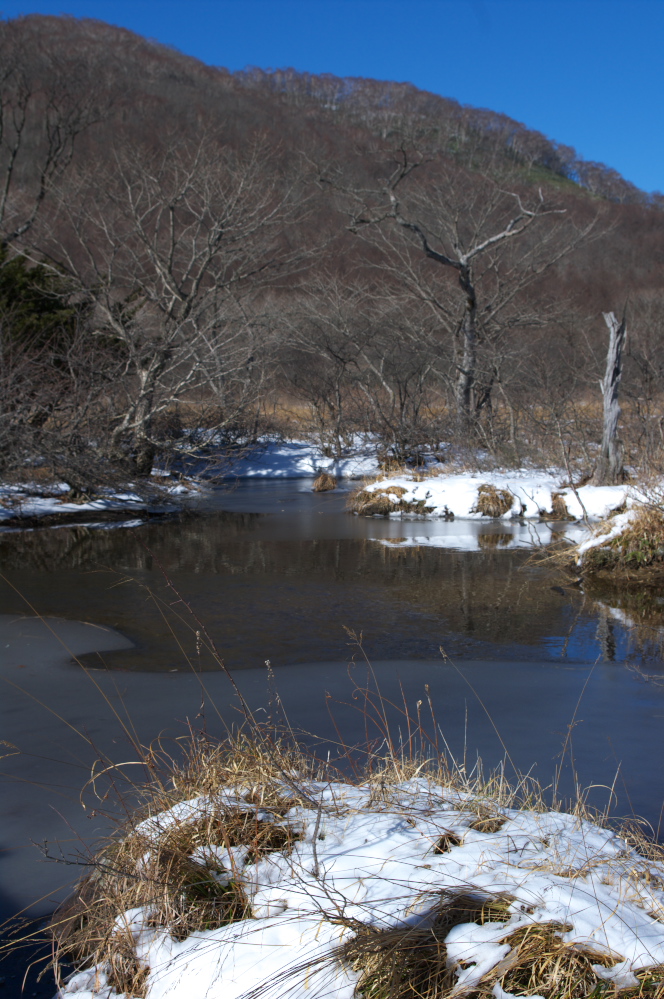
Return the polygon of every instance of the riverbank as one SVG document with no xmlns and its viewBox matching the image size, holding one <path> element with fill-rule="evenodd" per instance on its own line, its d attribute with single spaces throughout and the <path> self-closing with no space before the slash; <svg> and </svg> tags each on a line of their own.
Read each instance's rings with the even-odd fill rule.
<svg viewBox="0 0 664 999">
<path fill-rule="evenodd" d="M 183 503 L 196 497 L 201 489 L 194 479 L 179 476 L 172 477 L 165 473 L 155 475 L 138 490 L 132 482 L 122 489 L 103 488 L 85 496 L 74 496 L 66 483 L 54 481 L 30 481 L 0 484 L 0 527 L 54 525 L 97 520 L 107 524 L 127 520 L 127 514 L 151 516 L 160 516 L 180 509 Z"/>
<path fill-rule="evenodd" d="M 416 471 L 393 475 L 384 475 L 364 484 L 349 500 L 349 508 L 357 514 L 400 517 L 412 515 L 450 519 L 475 519 L 490 518 L 500 520 L 526 519 L 573 520 L 600 520 L 631 503 L 635 488 L 628 485 L 601 487 L 588 484 L 576 487 L 564 482 L 564 474 L 525 469 L 450 473 L 438 467 L 421 472 Z"/>
<path fill-rule="evenodd" d="M 470 470 L 453 460 L 443 464 L 433 456 L 423 468 L 380 474 L 377 443 L 362 437 L 338 459 L 305 440 L 265 441 L 219 466 L 212 461 L 190 464 L 186 475 L 157 470 L 142 484 L 128 483 L 121 490 L 101 489 L 88 496 L 73 496 L 65 483 L 39 480 L 0 485 L 0 525 L 59 524 L 97 517 L 110 523 L 132 513 L 156 516 L 196 504 L 212 489 L 231 489 L 238 483 L 280 482 L 321 478 L 325 489 L 349 490 L 355 480 L 365 480 L 349 500 L 349 510 L 367 516 L 417 516 L 429 519 L 553 520 L 558 522 L 598 520 L 631 503 L 635 486 L 596 487 L 591 485 L 570 486 L 561 470 L 527 469 Z"/>
</svg>

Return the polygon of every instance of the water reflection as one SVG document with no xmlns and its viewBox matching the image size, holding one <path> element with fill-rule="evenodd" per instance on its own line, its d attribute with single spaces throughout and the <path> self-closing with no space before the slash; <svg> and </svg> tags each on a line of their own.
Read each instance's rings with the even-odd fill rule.
<svg viewBox="0 0 664 999">
<path fill-rule="evenodd" d="M 349 653 L 348 628 L 362 634 L 366 652 L 375 659 L 436 658 L 442 645 L 448 655 L 458 658 L 519 659 L 624 660 L 630 652 L 630 627 L 612 617 L 610 641 L 598 625 L 604 612 L 572 586 L 563 585 L 548 569 L 529 564 L 529 551 L 511 547 L 512 532 L 482 524 L 473 551 L 438 546 L 451 541 L 427 523 L 429 545 L 421 541 L 422 523 L 369 521 L 303 507 L 295 515 L 221 511 L 117 531 L 96 531 L 81 526 L 0 536 L 0 556 L 7 578 L 41 613 L 98 622 L 117 628 L 136 643 L 135 651 L 104 655 L 106 666 L 119 669 L 166 670 L 185 668 L 187 659 L 199 669 L 217 669 L 214 659 L 201 650 L 195 634 L 198 627 L 167 583 L 169 579 L 209 631 L 228 665 L 238 668 L 256 666 L 269 658 L 275 666 L 300 662 L 344 659 Z M 9 613 L 26 609 L 15 590 L 2 583 L 2 608 Z M 467 536 L 469 526 L 457 525 Z"/>
</svg>

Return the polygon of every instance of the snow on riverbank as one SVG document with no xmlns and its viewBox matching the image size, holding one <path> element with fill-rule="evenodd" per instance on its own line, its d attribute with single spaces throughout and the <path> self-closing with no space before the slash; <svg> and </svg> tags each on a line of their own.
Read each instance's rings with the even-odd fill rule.
<svg viewBox="0 0 664 999">
<path fill-rule="evenodd" d="M 213 830 L 214 817 L 255 810 L 255 822 L 290 828 L 298 835 L 290 853 L 276 849 L 251 863 L 246 847 L 199 844 L 191 858 L 225 886 L 238 881 L 249 899 L 251 914 L 232 923 L 177 939 L 155 924 L 148 906 L 137 907 L 117 916 L 114 925 L 120 947 L 131 943 L 139 965 L 147 969 L 146 999 L 234 999 L 251 994 L 274 999 L 353 999 L 362 971 L 346 963 L 341 951 L 364 926 L 379 930 L 430 926 L 454 893 L 502 903 L 488 920 L 466 914 L 444 933 L 444 947 L 459 990 L 473 989 L 481 978 L 499 999 L 509 996 L 509 956 L 519 944 L 514 932 L 544 923 L 572 953 L 587 952 L 598 981 L 621 987 L 638 986 L 634 972 L 664 964 L 664 862 L 646 859 L 610 831 L 566 813 L 511 809 L 484 798 L 421 779 L 372 787 L 306 781 L 299 790 L 309 804 L 275 812 L 255 806 L 256 792 L 237 788 L 187 801 L 139 825 L 133 834 L 143 837 L 145 870 L 162 837 L 194 822 Z M 76 973 L 58 993 L 59 999 L 116 999 L 102 965 Z M 283 788 L 285 800 L 292 795 L 292 782 Z"/>
<path fill-rule="evenodd" d="M 0 485 L 0 523 L 35 518 L 86 513 L 91 514 L 127 512 L 161 512 L 171 509 L 188 496 L 195 495 L 198 490 L 193 482 L 170 482 L 163 476 L 155 476 L 150 485 L 150 496 L 142 495 L 131 490 L 131 485 L 124 491 L 101 490 L 90 499 L 80 500 L 70 500 L 70 489 L 66 483 L 56 483 L 43 486 L 31 483 L 8 485 Z"/>
<path fill-rule="evenodd" d="M 563 502 L 568 516 L 576 520 L 585 519 L 600 520 L 632 500 L 630 487 L 625 485 L 605 487 L 587 485 L 574 489 L 560 485 L 560 479 L 546 472 L 517 470 L 513 471 L 432 475 L 423 477 L 409 474 L 385 477 L 364 487 L 364 493 L 387 496 L 395 505 L 421 504 L 429 510 L 428 516 L 480 519 L 487 516 L 478 510 L 479 491 L 481 486 L 489 486 L 506 493 L 505 511 L 496 519 L 556 517 L 555 510 Z M 401 512 L 395 510 L 394 516 L 402 516 Z"/>
<path fill-rule="evenodd" d="M 266 445 L 262 445 L 233 463 L 225 478 L 301 478 L 314 477 L 324 471 L 338 478 L 354 479 L 375 474 L 379 467 L 375 443 L 358 440 L 357 444 L 343 457 L 338 460 L 324 455 L 320 449 L 311 443 L 301 440 L 279 442 L 272 442 Z"/>
</svg>

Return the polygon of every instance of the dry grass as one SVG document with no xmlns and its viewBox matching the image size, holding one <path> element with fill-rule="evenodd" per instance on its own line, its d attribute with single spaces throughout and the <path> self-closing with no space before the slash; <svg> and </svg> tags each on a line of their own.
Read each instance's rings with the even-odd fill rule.
<svg viewBox="0 0 664 999">
<path fill-rule="evenodd" d="M 512 898 L 499 895 L 486 899 L 461 892 L 443 895 L 426 927 L 421 925 L 381 931 L 363 925 L 342 951 L 343 957 L 360 976 L 357 993 L 365 999 L 444 999 L 462 995 L 471 999 L 492 999 L 496 983 L 507 993 L 517 996 L 541 995 L 546 999 L 602 999 L 619 995 L 625 998 L 664 999 L 664 968 L 652 968 L 637 973 L 639 987 L 619 990 L 599 977 L 592 966 L 612 967 L 619 961 L 585 947 L 564 943 L 563 934 L 570 927 L 554 923 L 532 924 L 507 934 L 501 941 L 510 945 L 510 953 L 475 986 L 460 991 L 456 981 L 456 966 L 449 963 L 445 939 L 453 927 L 467 923 L 501 922 L 507 920 Z"/>
<path fill-rule="evenodd" d="M 321 492 L 333 490 L 337 488 L 337 478 L 326 472 L 321 472 L 314 481 L 312 488 L 313 492 Z"/>
<path fill-rule="evenodd" d="M 564 943 L 562 935 L 569 927 L 553 924 L 535 924 L 515 931 L 504 939 L 512 948 L 509 954 L 490 975 L 490 980 L 482 991 L 487 997 L 492 994 L 490 986 L 497 980 L 505 991 L 517 995 L 541 995 L 546 999 L 580 999 L 584 997 L 615 994 L 616 989 L 608 988 L 592 968 L 593 964 L 611 967 L 617 963 L 618 959 L 613 960 L 588 948 Z"/>
<path fill-rule="evenodd" d="M 473 511 L 485 516 L 493 518 L 498 518 L 503 516 L 511 510 L 514 502 L 514 496 L 508 489 L 500 489 L 490 484 L 483 484 L 479 486 L 477 498 Z"/>
<path fill-rule="evenodd" d="M 498 896 L 490 899 L 463 893 L 446 894 L 440 897 L 428 926 L 411 926 L 381 931 L 368 926 L 360 926 L 355 936 L 342 951 L 343 957 L 360 976 L 356 992 L 365 999 L 434 999 L 451 994 L 455 983 L 455 969 L 448 966 L 445 938 L 454 926 L 470 922 L 481 923 L 504 920 L 511 899 Z"/>
<path fill-rule="evenodd" d="M 78 968 L 103 967 L 115 992 L 139 999 L 146 994 L 147 976 L 135 958 L 131 929 L 123 914 L 139 905 L 148 915 L 148 925 L 163 927 L 176 939 L 252 916 L 240 873 L 243 867 L 275 851 L 289 854 L 301 831 L 284 816 L 294 805 L 313 807 L 305 789 L 308 779 L 339 780 L 339 770 L 303 751 L 291 737 L 283 738 L 254 723 L 220 743 L 193 733 L 179 762 L 150 752 L 153 765 L 164 764 L 163 776 L 144 789 L 144 802 L 131 821 L 94 858 L 89 873 L 70 900 L 57 911 L 51 925 L 57 975 L 64 960 Z M 466 890 L 435 895 L 425 923 L 383 931 L 353 922 L 353 939 L 328 958 L 345 960 L 361 975 L 357 995 L 369 999 L 442 999 L 455 993 L 455 968 L 448 966 L 445 939 L 451 928 L 463 923 L 504 922 L 513 899 L 503 894 L 489 897 Z M 460 807 L 472 814 L 469 828 L 486 834 L 497 833 L 505 822 L 504 809 L 518 807 L 545 811 L 551 806 L 538 783 L 528 776 L 509 784 L 502 768 L 485 778 L 479 765 L 470 774 L 454 764 L 428 740 L 418 718 L 404 717 L 405 727 L 420 734 L 398 744 L 388 738 L 382 755 L 367 751 L 367 766 L 354 765 L 354 776 L 342 778 L 371 790 L 370 804 L 402 806 L 403 781 L 428 775 L 434 787 L 453 787 L 470 795 Z M 466 996 L 476 999 L 491 999 L 494 982 L 517 995 L 539 994 L 548 999 L 599 999 L 616 993 L 591 970 L 592 963 L 607 964 L 607 958 L 564 944 L 561 927 L 550 924 L 523 928 L 506 937 L 511 953 Z M 205 807 L 169 824 L 146 826 L 145 821 L 199 795 L 206 798 Z M 627 828 L 628 843 L 653 860 L 664 860 L 664 847 L 655 844 L 637 824 Z M 664 999 L 664 989 L 655 969 L 650 969 L 633 995 L 651 999 Z M 458 835 L 442 833 L 434 852 L 443 853 L 461 844 Z M 232 861 L 223 867 L 211 847 L 236 848 Z M 226 805 L 225 795 L 242 789 L 242 808 Z M 580 800 L 575 814 L 597 821 Z M 371 717 L 371 697 L 367 691 L 366 716 Z"/>
<path fill-rule="evenodd" d="M 288 787 L 288 775 L 296 770 L 301 777 L 317 775 L 313 760 L 279 742 L 251 737 L 241 734 L 222 744 L 193 738 L 183 763 L 172 762 L 168 782 L 159 781 L 145 789 L 145 803 L 129 826 L 124 828 L 95 857 L 88 874 L 70 899 L 56 910 L 49 927 L 55 948 L 55 975 L 64 961 L 78 968 L 97 966 L 105 968 L 109 983 L 117 993 L 139 998 L 145 995 L 146 974 L 135 959 L 131 930 L 123 916 L 127 911 L 139 906 L 147 910 L 149 926 L 166 928 L 171 936 L 180 941 L 199 931 L 211 929 L 252 916 L 238 870 L 274 851 L 289 853 L 300 834 L 281 821 L 288 808 L 306 801 L 296 786 Z M 139 821 L 161 813 L 176 803 L 206 794 L 209 804 L 204 811 L 160 830 L 147 829 Z M 225 806 L 219 792 L 240 785 L 248 789 L 246 809 L 239 811 Z M 224 868 L 214 850 L 207 849 L 215 846 L 224 848 L 243 847 Z"/>
<path fill-rule="evenodd" d="M 615 579 L 618 573 L 624 578 L 630 578 L 637 572 L 640 578 L 659 576 L 664 573 L 664 509 L 660 506 L 642 505 L 635 513 L 630 523 L 620 535 L 584 553 L 582 565 L 584 575 L 602 572 L 610 572 Z M 598 533 L 608 531 L 612 525 L 610 520 L 599 526 Z"/>
<path fill-rule="evenodd" d="M 364 486 L 350 495 L 346 507 L 353 512 L 363 516 L 386 516 L 392 513 L 409 513 L 423 515 L 433 512 L 433 507 L 426 505 L 426 500 L 406 501 L 401 498 L 408 492 L 406 488 L 396 485 L 391 485 L 379 490 L 370 491 Z M 396 496 L 396 500 L 391 498 Z"/>
<path fill-rule="evenodd" d="M 552 507 L 551 512 L 554 519 L 558 521 L 562 521 L 573 520 L 574 518 L 570 515 L 563 495 L 555 491 L 552 495 Z"/>
</svg>

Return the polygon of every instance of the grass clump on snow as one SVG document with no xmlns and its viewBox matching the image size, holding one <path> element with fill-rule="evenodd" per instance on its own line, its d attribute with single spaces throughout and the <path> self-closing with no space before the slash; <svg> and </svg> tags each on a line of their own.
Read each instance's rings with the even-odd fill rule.
<svg viewBox="0 0 664 999">
<path fill-rule="evenodd" d="M 364 487 L 350 495 L 347 505 L 349 510 L 363 516 L 388 516 L 393 513 L 406 513 L 423 515 L 433 512 L 433 507 L 427 505 L 425 500 L 404 500 L 403 498 L 409 490 L 400 485 L 389 485 L 385 487 L 369 490 Z"/>
<path fill-rule="evenodd" d="M 664 999 L 664 850 L 633 826 L 621 838 L 578 805 L 575 814 L 550 810 L 537 783 L 526 777 L 509 786 L 502 771 L 488 779 L 455 766 L 430 743 L 430 754 L 419 718 L 404 717 L 408 737 L 400 747 L 386 740 L 383 756 L 368 748 L 364 765 L 349 751 L 343 772 L 256 723 L 221 742 L 193 735 L 185 758 L 145 789 L 143 807 L 91 862 L 89 873 L 52 921 L 56 973 L 72 962 L 77 971 L 60 985 L 59 999 L 186 999 L 203 995 L 210 999 L 444 999 L 459 996 L 481 999 L 540 994 L 545 999 L 598 999 L 619 994 Z"/>
<path fill-rule="evenodd" d="M 477 498 L 474 510 L 484 516 L 495 518 L 499 518 L 508 513 L 512 508 L 515 499 L 512 493 L 506 489 L 498 488 L 491 484 L 481 484 L 478 489 Z"/>
</svg>

